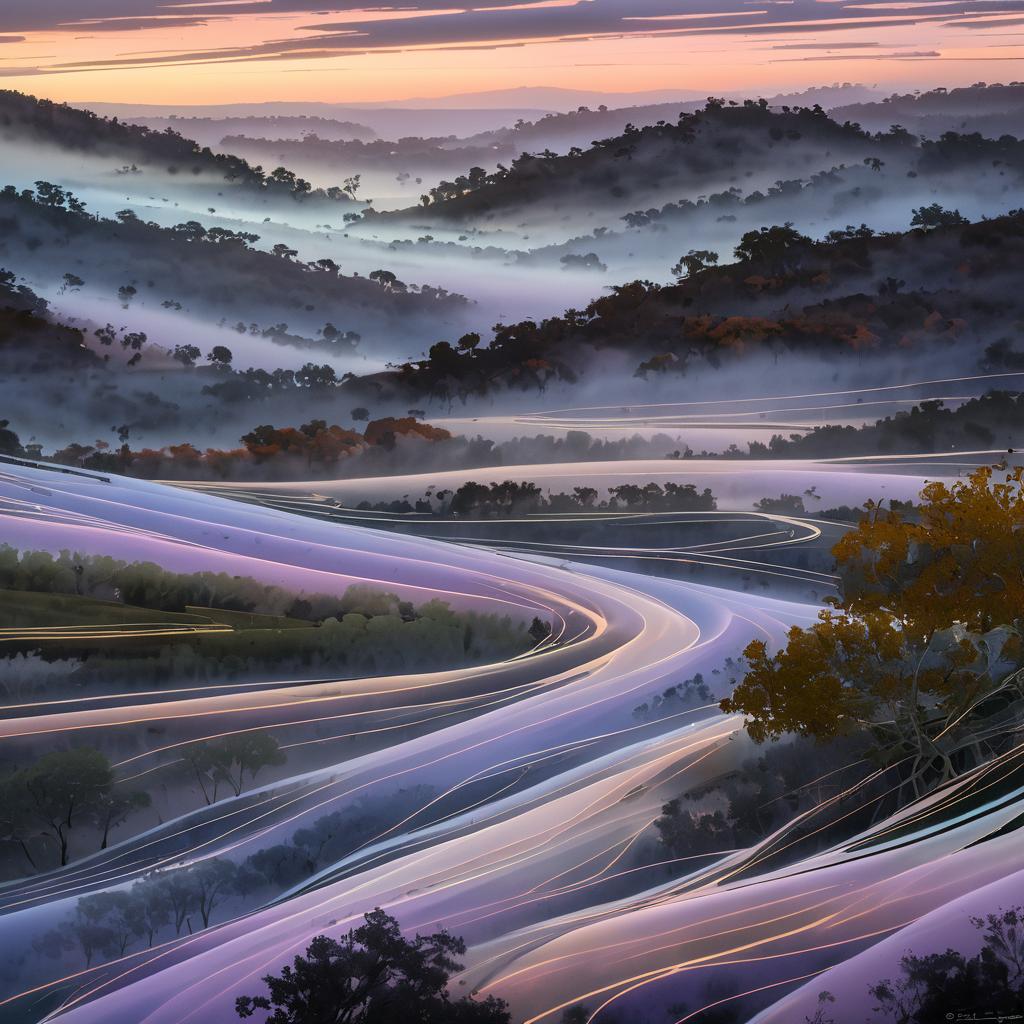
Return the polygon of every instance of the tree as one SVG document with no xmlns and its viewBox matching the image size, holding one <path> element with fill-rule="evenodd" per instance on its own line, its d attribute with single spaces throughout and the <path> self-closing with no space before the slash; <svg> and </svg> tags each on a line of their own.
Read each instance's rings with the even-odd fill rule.
<svg viewBox="0 0 1024 1024">
<path fill-rule="evenodd" d="M 121 339 L 122 347 L 126 350 L 131 350 L 137 353 L 141 352 L 147 341 L 147 335 L 143 332 L 126 332 Z"/>
<path fill-rule="evenodd" d="M 145 937 L 147 948 L 151 947 L 157 934 L 171 922 L 171 901 L 166 887 L 162 885 L 156 876 L 141 879 L 133 884 L 130 893 L 133 900 L 133 912 L 139 937 Z"/>
<path fill-rule="evenodd" d="M 539 644 L 548 639 L 551 635 L 552 630 L 550 625 L 538 617 L 534 617 L 527 633 Z"/>
<path fill-rule="evenodd" d="M 192 367 L 201 356 L 201 351 L 198 346 L 191 344 L 184 344 L 182 345 L 176 345 L 172 353 L 173 358 L 177 361 L 188 367 Z"/>
<path fill-rule="evenodd" d="M 338 381 L 336 373 L 333 367 L 328 364 L 319 365 L 311 363 L 305 363 L 299 370 L 295 371 L 294 378 L 296 384 L 301 387 L 316 388 L 325 388 L 337 386 Z"/>
<path fill-rule="evenodd" d="M 135 812 L 150 806 L 151 800 L 149 794 L 144 791 L 119 792 L 112 790 L 100 795 L 97 801 L 96 821 L 102 832 L 100 849 L 107 849 L 110 831 L 126 821 Z"/>
<path fill-rule="evenodd" d="M 370 411 L 365 407 L 360 406 L 352 409 L 350 414 L 353 421 L 357 422 L 370 420 Z"/>
<path fill-rule="evenodd" d="M 296 174 L 283 166 L 279 166 L 272 171 L 268 176 L 268 180 L 291 187 L 295 186 Z"/>
<path fill-rule="evenodd" d="M 321 935 L 314 938 L 303 956 L 296 956 L 292 966 L 283 966 L 280 976 L 266 975 L 267 995 L 238 997 L 235 1010 L 242 1019 L 254 1016 L 257 1010 L 273 1011 L 266 1019 L 269 1024 L 392 1024 L 396 1021 L 414 1021 L 418 1024 L 509 1024 L 510 1016 L 504 1003 L 493 997 L 478 1002 L 467 996 L 453 1002 L 446 991 L 451 975 L 462 968 L 456 959 L 466 951 L 464 941 L 443 931 L 409 940 L 403 938 L 396 920 L 378 908 L 365 915 L 364 923 L 337 940 Z"/>
<path fill-rule="evenodd" d="M 19 456 L 25 454 L 18 434 L 9 429 L 9 421 L 5 419 L 0 420 L 0 454 L 6 455 Z"/>
<path fill-rule="evenodd" d="M 88 898 L 82 898 L 78 902 L 74 916 L 68 926 L 68 930 L 80 947 L 86 960 L 86 966 L 90 966 L 97 953 L 106 952 L 115 940 L 114 931 L 102 920 L 106 909 Z"/>
<path fill-rule="evenodd" d="M 34 818 L 28 794 L 22 785 L 16 772 L 0 780 L 0 842 L 16 844 L 22 852 L 33 870 L 39 867 L 33 854 L 32 844 L 39 835 L 39 827 Z"/>
<path fill-rule="evenodd" d="M 187 870 L 176 870 L 160 876 L 154 882 L 159 895 L 152 898 L 164 900 L 168 912 L 168 916 L 175 929 L 175 935 L 179 936 L 185 926 L 191 934 L 190 916 L 197 908 L 197 894 Z"/>
<path fill-rule="evenodd" d="M 199 912 L 204 928 L 208 927 L 214 910 L 229 897 L 235 893 L 238 871 L 237 867 L 233 862 L 219 859 L 210 859 L 201 861 L 185 869 L 185 881 L 192 886 L 196 908 Z"/>
<path fill-rule="evenodd" d="M 735 249 L 735 258 L 764 264 L 774 272 L 785 273 L 790 272 L 811 246 L 811 240 L 798 232 L 788 222 L 781 226 L 764 227 L 744 233 Z"/>
<path fill-rule="evenodd" d="M 266 767 L 282 765 L 286 760 L 286 756 L 279 748 L 278 742 L 267 733 L 255 732 L 247 732 L 227 737 L 219 743 L 225 779 L 237 796 L 243 790 L 246 773 L 253 782 L 259 771 Z"/>
<path fill-rule="evenodd" d="M 247 774 L 252 781 L 263 768 L 285 763 L 286 757 L 280 750 L 277 741 L 267 733 L 249 732 L 226 737 L 217 741 L 192 743 L 185 751 L 182 758 L 186 774 L 196 779 L 207 805 L 216 802 L 219 785 L 226 782 L 236 796 L 241 794 Z"/>
<path fill-rule="evenodd" d="M 777 514 L 791 516 L 801 516 L 806 515 L 806 510 L 802 496 L 782 493 L 778 498 L 765 497 L 760 499 L 755 506 L 758 511 L 771 514 Z"/>
<path fill-rule="evenodd" d="M 1001 483 L 992 483 L 993 470 L 984 467 L 952 485 L 928 483 L 913 517 L 869 503 L 866 516 L 834 548 L 843 593 L 810 629 L 792 628 L 785 647 L 772 655 L 763 641 L 755 640 L 744 651 L 749 670 L 730 698 L 722 702 L 722 710 L 747 714 L 747 729 L 757 742 L 789 732 L 825 740 L 857 728 L 871 731 L 887 761 L 909 761 L 907 782 L 918 792 L 921 781 L 942 781 L 955 772 L 952 756 L 976 716 L 994 712 L 987 702 L 998 691 L 1012 703 L 1022 695 L 1015 671 L 1021 664 L 1020 617 L 1024 599 L 1024 547 L 1019 542 L 1024 523 L 1024 469 L 1010 470 Z"/>
<path fill-rule="evenodd" d="M 398 290 L 401 283 L 393 272 L 382 270 L 375 270 L 368 275 L 369 280 L 374 281 L 387 290 Z"/>
<path fill-rule="evenodd" d="M 74 827 L 84 822 L 94 821 L 111 797 L 113 782 L 113 773 L 108 760 L 102 753 L 90 748 L 77 749 L 46 755 L 27 768 L 17 773 L 12 781 L 20 807 L 56 841 L 60 866 L 68 864 L 70 834 Z"/>
<path fill-rule="evenodd" d="M 967 225 L 969 221 L 960 214 L 958 210 L 946 210 L 938 202 L 912 210 L 911 227 L 918 227 L 928 230 L 939 227 Z"/>
<path fill-rule="evenodd" d="M 723 853 L 735 848 L 735 843 L 732 827 L 721 810 L 710 812 L 693 812 L 683 808 L 679 799 L 674 799 L 662 806 L 662 815 L 655 822 L 661 842 L 673 857 L 685 857 L 703 854 Z"/>
<path fill-rule="evenodd" d="M 216 801 L 219 785 L 224 779 L 228 766 L 225 753 L 221 747 L 215 744 L 206 742 L 199 742 L 188 745 L 182 756 L 182 763 L 187 774 L 194 777 L 198 783 L 206 804 L 210 805 Z"/>
<path fill-rule="evenodd" d="M 678 278 L 695 276 L 701 272 L 717 264 L 719 260 L 718 254 L 709 250 L 695 250 L 691 249 L 686 255 L 682 256 L 677 264 L 672 267 L 672 273 Z"/>
<path fill-rule="evenodd" d="M 219 369 L 226 369 L 230 368 L 233 358 L 233 354 L 231 350 L 225 346 L 219 345 L 215 345 L 210 351 L 207 356 L 208 361 L 213 365 Z"/>
</svg>

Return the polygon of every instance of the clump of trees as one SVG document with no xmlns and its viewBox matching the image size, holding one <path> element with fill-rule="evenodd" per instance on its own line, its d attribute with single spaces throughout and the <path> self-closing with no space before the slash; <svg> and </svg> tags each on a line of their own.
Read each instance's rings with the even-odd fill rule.
<svg viewBox="0 0 1024 1024">
<path fill-rule="evenodd" d="M 895 980 L 887 978 L 869 987 L 869 993 L 876 1002 L 875 1011 L 896 1024 L 939 1024 L 950 1019 L 951 1008 L 966 1013 L 977 1008 L 993 1019 L 1011 1019 L 1024 1015 L 1024 907 L 1019 906 L 980 917 L 972 917 L 971 922 L 982 934 L 982 947 L 978 954 L 969 957 L 953 949 L 922 956 L 908 953 L 900 959 L 900 976 Z"/>
<path fill-rule="evenodd" d="M 243 1020 L 254 1016 L 257 1011 L 268 1011 L 267 1024 L 387 1024 L 402 1020 L 434 1024 L 509 1024 L 511 1018 L 505 1003 L 492 995 L 481 1001 L 466 996 L 454 1001 L 447 991 L 453 974 L 463 969 L 458 960 L 466 951 L 465 941 L 444 931 L 408 939 L 403 936 L 397 920 L 378 908 L 364 915 L 364 922 L 337 940 L 321 934 L 313 939 L 304 954 L 295 957 L 292 965 L 285 965 L 279 975 L 269 974 L 264 977 L 265 993 L 237 998 L 236 1011 Z"/>
<path fill-rule="evenodd" d="M 306 596 L 248 577 L 209 572 L 181 573 L 166 569 L 153 562 L 129 562 L 102 555 L 90 555 L 64 550 L 55 555 L 47 551 L 33 550 L 21 551 L 5 544 L 0 546 L 0 589 L 49 594 L 65 594 L 111 600 L 134 606 L 170 612 L 183 612 L 190 606 L 277 615 L 290 613 L 300 601 L 312 611 L 314 599 L 323 609 L 344 607 L 343 599 L 331 595 Z M 369 601 L 373 590 L 358 588 L 351 595 L 350 604 L 364 594 Z"/>
<path fill-rule="evenodd" d="M 426 494 L 414 504 L 405 499 L 388 502 L 361 502 L 356 508 L 363 510 L 408 513 L 414 512 L 454 518 L 502 518 L 550 513 L 609 511 L 624 511 L 646 513 L 709 511 L 718 507 L 709 487 L 699 491 L 695 485 L 676 482 L 616 485 L 608 489 L 608 497 L 600 500 L 598 490 L 589 486 L 575 487 L 571 493 L 545 493 L 535 482 L 507 480 L 488 484 L 468 481 L 454 491 L 440 491 Z"/>
<path fill-rule="evenodd" d="M 802 495 L 783 494 L 777 497 L 765 497 L 758 500 L 755 504 L 755 509 L 760 512 L 777 515 L 798 516 L 806 515 L 806 510 Z"/>
<path fill-rule="evenodd" d="M 711 150 L 739 165 L 767 159 L 775 145 L 793 146 L 805 138 L 826 148 L 861 154 L 867 145 L 882 151 L 916 141 L 874 136 L 852 123 L 841 124 L 830 118 L 820 106 L 770 109 L 765 99 L 731 103 L 710 96 L 703 110 L 681 113 L 675 123 L 664 120 L 643 127 L 630 124 L 610 137 L 593 140 L 589 149 L 574 147 L 563 156 L 547 148 L 537 153 L 520 153 L 507 166 L 500 163 L 491 174 L 479 166 L 423 193 L 419 202 L 436 216 L 467 217 L 491 210 L 545 202 L 553 205 L 582 195 L 606 201 L 624 201 L 633 189 L 638 173 L 667 187 L 699 180 L 709 169 L 707 154 Z"/>
<path fill-rule="evenodd" d="M 342 809 L 322 816 L 295 832 L 288 841 L 257 851 L 246 860 L 246 868 L 259 874 L 273 891 L 280 892 L 303 882 L 321 870 L 342 860 L 401 823 L 406 830 L 415 829 L 414 820 L 438 798 L 438 792 L 430 787 L 421 785 L 401 789 L 388 794 L 386 799 L 361 798 Z M 435 818 L 443 816 L 435 802 L 433 809 Z"/>
<path fill-rule="evenodd" d="M 360 320 L 351 327 L 357 332 L 397 317 L 428 320 L 465 308 L 468 300 L 440 288 L 411 284 L 399 286 L 391 272 L 381 271 L 372 278 L 345 274 L 331 261 L 303 262 L 289 248 L 264 251 L 254 247 L 260 236 L 188 221 L 168 228 L 140 218 L 130 210 L 120 211 L 115 220 L 91 214 L 77 198 L 51 183 L 39 181 L 34 189 L 0 188 L 0 217 L 12 225 L 5 238 L 5 251 L 28 262 L 38 262 L 38 250 L 74 248 L 89 254 L 90 286 L 115 291 L 130 287 L 136 294 L 122 293 L 121 300 L 164 302 L 167 309 L 178 309 L 183 297 L 192 311 L 230 321 L 260 308 L 273 317 L 286 309 L 310 312 L 318 308 L 347 308 Z M 322 346 L 337 350 L 336 339 L 323 339 Z M 151 278 L 140 278 L 140 268 L 146 268 Z M 350 348 L 351 336 L 342 343 Z M 173 288 L 177 297 L 166 297 Z"/>
<path fill-rule="evenodd" d="M 412 621 L 418 614 L 415 605 L 397 595 L 365 584 L 353 584 L 340 595 L 298 592 L 244 576 L 210 572 L 180 573 L 151 562 L 130 562 L 103 555 L 89 555 L 64 549 L 57 554 L 36 550 L 21 551 L 5 544 L 0 546 L 0 589 L 46 594 L 64 594 L 109 600 L 131 606 L 169 612 L 182 612 L 191 607 L 285 617 L 310 623 L 320 623 L 329 618 L 357 614 L 371 617 L 392 615 Z"/>
<path fill-rule="evenodd" d="M 746 731 L 763 749 L 734 775 L 666 802 L 656 826 L 664 849 L 678 858 L 751 847 L 774 835 L 772 842 L 758 847 L 757 864 L 785 862 L 854 834 L 923 793 L 1009 748 L 1024 716 L 1019 602 L 1024 595 L 1024 553 L 1018 541 L 1024 522 L 1024 469 L 984 468 L 953 484 L 931 483 L 922 491 L 920 504 L 867 505 L 857 524 L 833 548 L 843 589 L 811 627 L 790 629 L 785 646 L 772 652 L 764 641 L 753 640 L 743 652 L 742 677 L 720 706 L 724 712 L 744 714 Z"/>
<path fill-rule="evenodd" d="M 770 856 L 774 863 L 790 862 L 868 826 L 880 803 L 891 799 L 887 781 L 864 770 L 871 740 L 859 734 L 841 737 L 825 745 L 812 738 L 790 736 L 765 745 L 755 757 L 745 759 L 737 771 L 709 786 L 696 787 L 667 802 L 655 824 L 662 846 L 673 859 L 746 848 L 785 828 L 785 838 L 770 850 L 759 846 L 758 863 L 762 868 Z M 836 800 L 841 793 L 857 791 L 857 805 Z"/>
<path fill-rule="evenodd" d="M 230 735 L 218 740 L 205 741 L 189 744 L 184 750 L 181 761 L 183 772 L 190 781 L 195 780 L 207 805 L 217 802 L 219 787 L 225 783 L 236 797 L 245 789 L 246 775 L 253 784 L 257 776 L 264 768 L 283 765 L 287 759 L 278 742 L 269 733 L 248 731 Z"/>
<path fill-rule="evenodd" d="M 35 940 L 36 952 L 52 957 L 76 950 L 88 966 L 207 928 L 226 910 L 237 913 L 257 899 L 264 899 L 304 882 L 321 869 L 338 862 L 401 823 L 405 827 L 427 807 L 438 815 L 437 792 L 429 787 L 417 786 L 392 793 L 385 801 L 363 798 L 341 811 L 333 812 L 296 831 L 290 841 L 259 851 L 239 863 L 223 857 L 212 857 L 146 874 L 132 884 L 80 896 L 71 914 L 55 929 Z M 437 1024 L 449 1024 L 444 1017 Z"/>
<path fill-rule="evenodd" d="M 641 722 L 653 722 L 695 708 L 709 705 L 713 700 L 711 691 L 702 674 L 698 672 L 693 677 L 668 687 L 633 709 L 633 718 Z M 729 658 L 727 666 L 733 663 Z"/>
<path fill-rule="evenodd" d="M 44 934 L 35 943 L 36 952 L 53 957 L 77 949 L 88 967 L 99 961 L 119 958 L 134 950 L 151 948 L 162 937 L 188 935 L 210 926 L 219 910 L 232 898 L 248 896 L 262 881 L 228 859 L 208 858 L 170 871 L 148 874 L 128 887 L 105 890 L 79 897 L 73 912 L 59 928 Z"/>
</svg>

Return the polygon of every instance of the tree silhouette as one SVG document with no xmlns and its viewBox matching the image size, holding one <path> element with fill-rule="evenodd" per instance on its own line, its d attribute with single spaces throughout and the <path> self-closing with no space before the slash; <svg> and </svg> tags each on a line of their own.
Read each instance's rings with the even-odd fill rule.
<svg viewBox="0 0 1024 1024">
<path fill-rule="evenodd" d="M 1024 1010 L 1024 975 L 1021 970 L 1023 906 L 970 920 L 983 934 L 983 945 L 978 955 L 967 957 L 953 949 L 921 956 L 909 953 L 900 959 L 901 976 L 894 981 L 887 978 L 870 987 L 869 992 L 876 1001 L 875 1011 L 898 1024 L 940 1024 L 955 1017 L 950 1011 L 960 1011 L 965 1018 L 970 1010 L 983 1008 L 987 1019 L 1019 1019 Z"/>
<path fill-rule="evenodd" d="M 303 956 L 296 956 L 293 965 L 283 966 L 280 976 L 266 975 L 267 995 L 238 997 L 235 1010 L 242 1019 L 254 1016 L 258 1010 L 271 1011 L 266 1024 L 392 1024 L 403 1021 L 425 1024 L 507 1024 L 511 1019 L 504 1003 L 492 996 L 480 1002 L 467 997 L 452 1001 L 446 992 L 451 975 L 462 968 L 457 960 L 465 951 L 464 941 L 443 931 L 409 940 L 403 937 L 396 920 L 378 908 L 365 915 L 364 923 L 337 940 L 321 935 L 313 939 Z"/>
<path fill-rule="evenodd" d="M 947 210 L 938 203 L 913 209 L 912 213 L 911 226 L 929 229 L 940 227 L 965 225 L 969 223 L 957 210 Z"/>
</svg>

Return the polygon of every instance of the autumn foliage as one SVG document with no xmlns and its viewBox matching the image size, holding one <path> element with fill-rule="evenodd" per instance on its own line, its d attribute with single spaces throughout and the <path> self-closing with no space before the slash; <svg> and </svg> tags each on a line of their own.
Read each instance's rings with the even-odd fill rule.
<svg viewBox="0 0 1024 1024">
<path fill-rule="evenodd" d="M 1005 471 L 983 467 L 954 484 L 928 483 L 913 517 L 869 503 L 864 519 L 834 547 L 843 593 L 810 629 L 792 628 L 783 649 L 771 654 L 763 640 L 752 641 L 744 652 L 749 670 L 730 698 L 722 702 L 723 711 L 745 713 L 749 734 L 758 742 L 790 732 L 825 740 L 859 728 L 873 732 L 885 761 L 907 766 L 912 783 L 949 777 L 964 760 L 965 738 L 977 719 L 1001 712 L 1022 696 L 1017 671 L 1021 664 L 1020 622 L 1024 599 L 1024 469 Z"/>
<path fill-rule="evenodd" d="M 375 449 L 392 449 L 400 443 L 427 444 L 448 440 L 452 435 L 447 431 L 410 417 L 398 418 L 389 417 L 369 422 L 362 433 L 318 419 L 297 427 L 257 426 L 241 438 L 243 447 L 232 449 L 207 448 L 204 452 L 189 443 L 134 450 L 126 443 L 115 449 L 100 440 L 94 445 L 71 444 L 53 454 L 53 461 L 82 468 L 145 478 L 226 479 L 243 479 L 257 466 L 261 476 L 271 473 L 285 477 L 331 472 L 347 460 Z"/>
</svg>

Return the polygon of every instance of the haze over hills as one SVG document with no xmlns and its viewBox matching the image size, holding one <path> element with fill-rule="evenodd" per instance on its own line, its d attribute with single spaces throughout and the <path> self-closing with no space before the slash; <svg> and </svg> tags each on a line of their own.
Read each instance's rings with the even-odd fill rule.
<svg viewBox="0 0 1024 1024">
<path fill-rule="evenodd" d="M 466 136 L 513 125 L 520 120 L 535 121 L 546 115 L 571 112 L 582 106 L 615 108 L 628 113 L 628 119 L 645 118 L 645 107 L 661 108 L 666 106 L 684 108 L 701 103 L 707 94 L 694 90 L 659 90 L 655 92 L 611 93 L 540 87 L 523 87 L 516 89 L 359 104 L 317 101 L 303 102 L 288 101 L 247 104 L 162 105 L 130 103 L 84 102 L 77 104 L 100 114 L 147 123 L 149 118 L 180 117 L 222 118 L 274 116 L 316 116 L 351 121 L 371 127 L 381 137 L 394 139 L 403 136 L 448 135 Z M 845 84 L 774 95 L 771 102 L 831 105 L 872 100 L 881 93 L 865 86 Z M 744 93 L 735 93 L 734 98 L 746 98 Z"/>
<path fill-rule="evenodd" d="M 931 90 L 923 93 L 893 94 L 880 101 L 843 103 L 831 111 L 836 118 L 853 120 L 872 130 L 884 130 L 894 123 L 899 123 L 910 132 L 934 139 L 946 132 L 977 133 L 994 139 L 1008 133 L 1020 137 L 1024 134 L 1024 85 L 1017 83 L 1006 85 L 993 85 Z"/>
<path fill-rule="evenodd" d="M 932 1023 L 973 1000 L 1008 1020 L 1024 1007 L 1020 949 L 1024 736 L 1024 208 L 1024 87 L 994 85 L 889 96 L 849 83 L 769 96 L 625 90 L 626 76 L 608 71 L 608 92 L 533 86 L 375 104 L 65 105 L 0 91 L 0 949 L 0 1012 L 23 1024 L 229 1024 L 252 1017 L 444 1024 L 771 1024 Z M 154 16 L 185 34 L 224 28 L 251 5 L 231 3 Z M 579 3 L 427 11 L 424 21 L 578 14 Z M 376 31 L 411 31 L 419 9 L 383 12 Z M 272 11 L 307 31 L 300 0 Z M 643 37 L 669 49 L 671 30 Z"/>
</svg>

